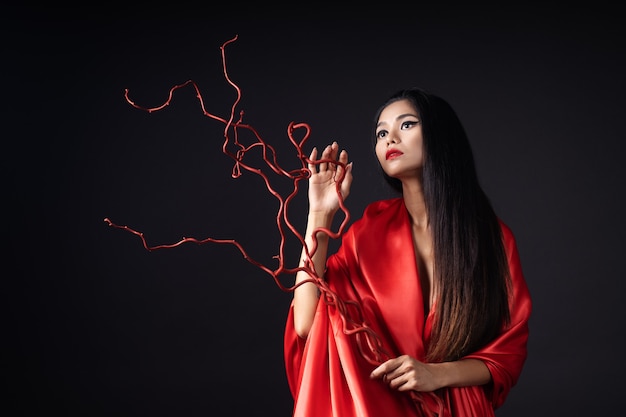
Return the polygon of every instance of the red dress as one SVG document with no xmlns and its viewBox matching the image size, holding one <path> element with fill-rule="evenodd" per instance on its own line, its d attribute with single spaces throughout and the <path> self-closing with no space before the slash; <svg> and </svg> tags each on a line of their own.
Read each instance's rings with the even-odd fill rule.
<svg viewBox="0 0 626 417">
<path fill-rule="evenodd" d="M 432 393 L 400 392 L 391 389 L 380 380 L 371 380 L 369 375 L 375 366 L 360 353 L 356 336 L 345 332 L 346 326 L 337 308 L 320 299 L 313 325 L 306 340 L 298 337 L 293 326 L 293 307 L 289 311 L 285 331 L 284 348 L 287 377 L 294 400 L 294 417 L 331 417 L 462 416 L 493 416 L 519 378 L 527 355 L 528 321 L 531 311 L 531 299 L 522 271 L 514 237 L 507 225 L 501 224 L 512 278 L 512 296 L 510 302 L 511 322 L 490 344 L 466 357 L 483 360 L 492 374 L 492 382 L 484 386 L 444 388 Z M 339 251 L 328 258 L 325 279 L 329 287 L 340 299 L 356 301 L 360 304 L 364 323 L 375 332 L 390 358 L 406 354 L 423 361 L 432 325 L 432 312 L 425 317 L 420 283 L 417 270 L 408 213 L 401 197 L 372 203 L 345 233 Z"/>
</svg>

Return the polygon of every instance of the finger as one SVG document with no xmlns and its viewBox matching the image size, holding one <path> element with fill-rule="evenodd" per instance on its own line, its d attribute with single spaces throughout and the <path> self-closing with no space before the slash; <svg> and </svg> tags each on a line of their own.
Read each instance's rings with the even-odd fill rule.
<svg viewBox="0 0 626 417">
<path fill-rule="evenodd" d="M 352 168 L 353 164 L 351 161 L 346 167 L 346 173 L 343 180 L 341 184 L 341 189 L 342 195 L 343 195 L 345 199 L 349 194 L 353 178 L 352 173 Z"/>
<path fill-rule="evenodd" d="M 335 140 L 331 145 L 329 158 L 333 160 L 333 161 L 337 160 L 338 150 L 338 144 Z M 329 163 L 329 168 L 334 170 L 336 169 L 338 164 L 334 163 Z"/>
<path fill-rule="evenodd" d="M 337 167 L 338 178 L 342 178 L 340 177 L 344 175 L 344 167 L 347 163 L 348 160 L 347 151 L 343 150 L 339 153 L 339 155 Z"/>
<path fill-rule="evenodd" d="M 326 160 L 330 159 L 331 152 L 332 150 L 331 145 L 327 145 L 322 154 L 320 159 L 322 160 Z M 319 169 L 320 171 L 324 171 L 328 169 L 328 162 L 323 162 L 319 164 Z"/>
<path fill-rule="evenodd" d="M 393 377 L 393 373 L 401 364 L 401 360 L 398 358 L 393 358 L 384 362 L 372 371 L 373 372 L 369 375 L 373 378 L 382 378 L 383 374 L 391 374 L 386 378 Z"/>
<path fill-rule="evenodd" d="M 318 151 L 316 147 L 314 147 L 311 152 L 309 157 L 308 168 L 311 172 L 311 174 L 313 174 L 317 172 L 316 164 L 312 162 L 315 161 L 317 157 Z"/>
<path fill-rule="evenodd" d="M 345 149 L 341 151 L 339 155 L 339 161 L 343 163 L 343 164 L 347 164 L 348 160 L 348 153 Z"/>
<path fill-rule="evenodd" d="M 412 390 L 414 389 L 410 383 L 408 382 L 410 381 L 404 381 L 400 384 L 397 384 L 395 387 L 390 384 L 390 387 L 394 388 L 397 390 L 402 392 Z"/>
<path fill-rule="evenodd" d="M 373 370 L 370 375 L 370 378 L 375 379 L 380 379 L 384 377 L 386 377 L 386 373 L 388 372 L 387 365 L 387 363 L 383 363 Z"/>
</svg>

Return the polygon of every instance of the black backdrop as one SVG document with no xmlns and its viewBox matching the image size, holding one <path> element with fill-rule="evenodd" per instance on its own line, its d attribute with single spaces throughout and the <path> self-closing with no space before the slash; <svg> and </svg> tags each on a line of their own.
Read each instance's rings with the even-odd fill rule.
<svg viewBox="0 0 626 417">
<path fill-rule="evenodd" d="M 5 361 L 10 387 L 5 405 L 15 410 L 12 415 L 169 416 L 289 416 L 292 404 L 282 363 L 282 333 L 290 294 L 282 291 L 269 275 L 247 261 L 234 246 L 209 243 L 148 252 L 137 236 L 106 226 L 105 217 L 143 232 L 149 245 L 173 243 L 183 237 L 237 239 L 252 257 L 273 269 L 279 242 L 275 224 L 277 203 L 255 174 L 231 179 L 232 161 L 221 153 L 223 124 L 203 116 L 193 88 L 178 90 L 168 108 L 148 115 L 125 102 L 124 88 L 139 105 L 156 106 L 166 101 L 170 87 L 191 79 L 197 83 L 208 111 L 227 118 L 236 93 L 224 80 L 219 46 L 236 35 L 239 39 L 226 48 L 230 77 L 242 90 L 243 117 L 276 149 L 281 163 L 292 169 L 298 162 L 285 134 L 290 121 L 309 123 L 312 131 L 306 150 L 337 140 L 354 162 L 355 182 L 347 203 L 353 217 L 358 217 L 367 202 L 389 195 L 376 170 L 369 143 L 371 117 L 383 98 L 400 87 L 418 85 L 444 97 L 457 109 L 473 144 L 481 180 L 499 213 L 516 233 L 525 274 L 534 298 L 528 361 L 520 380 L 498 416 L 601 415 L 617 408 L 624 387 L 624 251 L 623 194 L 625 45 L 621 23 L 613 11 L 467 10 L 396 14 L 402 10 L 381 10 L 379 19 L 310 21 L 251 18 L 201 18 L 199 10 L 173 14 L 169 20 L 58 20 L 36 11 L 28 18 L 6 17 L 3 26 L 5 98 L 2 102 L 5 227 L 3 292 L 6 303 Z M 306 206 L 301 192 L 291 206 L 290 219 L 302 229 Z M 292 242 L 286 249 L 286 262 L 296 261 L 300 249 Z"/>
</svg>

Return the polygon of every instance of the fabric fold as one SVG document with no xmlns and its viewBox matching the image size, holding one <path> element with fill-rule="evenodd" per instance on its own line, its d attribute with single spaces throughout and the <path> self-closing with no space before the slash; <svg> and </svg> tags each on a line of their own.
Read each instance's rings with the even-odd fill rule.
<svg viewBox="0 0 626 417">
<path fill-rule="evenodd" d="M 360 351 L 368 349 L 365 332 L 352 333 L 356 329 L 349 319 L 362 318 L 361 324 L 371 330 L 389 358 L 407 354 L 424 362 L 427 341 L 430 334 L 430 315 L 425 315 L 423 298 L 413 247 L 410 221 L 403 199 L 397 198 L 374 202 L 367 207 L 362 217 L 345 232 L 339 250 L 328 258 L 325 276 L 329 289 L 345 302 L 355 303 L 359 310 L 348 309 L 353 317 L 345 319 L 333 305 L 328 305 L 322 298 L 318 304 L 315 319 L 307 339 L 298 338 L 293 326 L 293 308 L 289 309 L 285 330 L 284 352 L 287 377 L 294 400 L 294 417 L 357 417 L 434 416 L 433 404 L 444 404 L 444 414 L 455 416 L 493 416 L 496 408 L 500 406 L 519 377 L 527 354 L 528 321 L 531 311 L 530 296 L 522 272 L 514 237 L 509 228 L 502 222 L 503 234 L 511 271 L 513 288 L 510 304 L 512 322 L 492 343 L 466 357 L 484 360 L 492 375 L 492 382 L 487 386 L 445 388 L 433 393 L 405 393 L 390 389 L 379 380 L 370 380 L 369 375 L 375 366 Z M 415 395 L 424 397 L 424 401 L 415 401 Z M 380 352 L 369 351 L 371 358 Z"/>
</svg>

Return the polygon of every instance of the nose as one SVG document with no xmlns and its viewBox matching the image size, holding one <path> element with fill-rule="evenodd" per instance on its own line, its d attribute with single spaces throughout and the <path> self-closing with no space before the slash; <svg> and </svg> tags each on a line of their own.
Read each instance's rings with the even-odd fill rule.
<svg viewBox="0 0 626 417">
<path fill-rule="evenodd" d="M 398 142 L 396 134 L 389 133 L 387 137 L 387 145 L 393 144 L 397 144 Z"/>
</svg>

